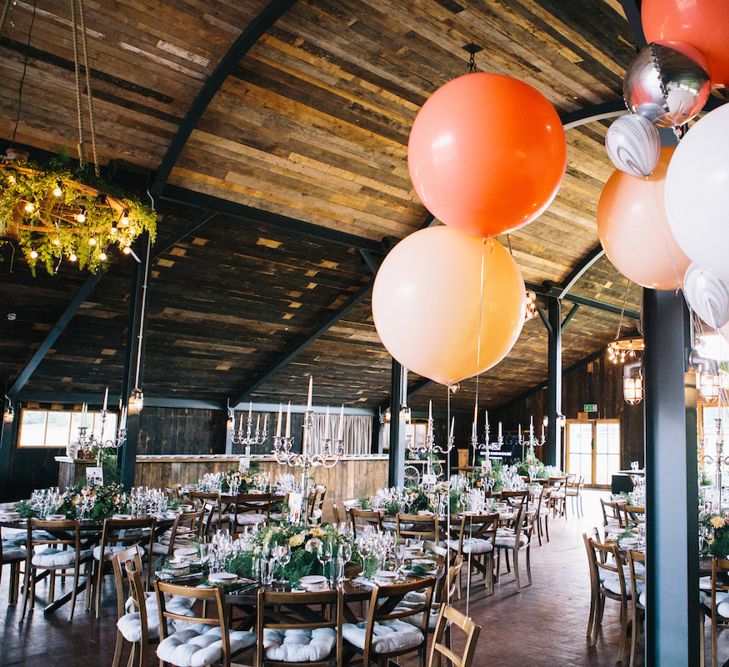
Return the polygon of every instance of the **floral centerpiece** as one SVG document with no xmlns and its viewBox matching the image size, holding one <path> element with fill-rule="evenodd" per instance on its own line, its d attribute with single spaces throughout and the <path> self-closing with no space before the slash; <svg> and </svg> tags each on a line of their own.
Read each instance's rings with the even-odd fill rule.
<svg viewBox="0 0 729 667">
<path fill-rule="evenodd" d="M 711 554 L 713 556 L 721 558 L 726 558 L 729 554 L 729 517 L 726 512 L 701 512 L 699 518 L 702 552 Z"/>
<path fill-rule="evenodd" d="M 49 514 L 63 514 L 67 519 L 86 518 L 96 520 L 102 520 L 127 511 L 129 502 L 127 495 L 123 487 L 117 483 L 102 485 L 92 485 L 79 482 L 62 493 L 58 494 L 51 490 L 34 493 L 30 500 L 23 500 L 16 504 L 16 509 L 23 518 L 34 518 L 43 517 Z"/>
<path fill-rule="evenodd" d="M 198 482 L 198 487 L 204 491 L 218 491 L 222 493 L 245 493 L 268 486 L 268 477 L 267 473 L 259 471 L 260 463 L 254 460 L 247 470 L 242 472 L 238 469 L 230 469 L 224 472 L 210 473 L 206 473 Z"/>
<path fill-rule="evenodd" d="M 322 543 L 327 543 L 335 561 L 341 545 L 346 545 L 350 560 L 358 558 L 357 547 L 351 534 L 339 531 L 331 525 L 311 526 L 304 524 L 285 523 L 277 526 L 269 526 L 255 530 L 243 544 L 247 545 L 227 565 L 228 570 L 244 577 L 253 577 L 256 573 L 256 561 L 270 561 L 273 557 L 275 564 L 274 575 L 295 584 L 304 576 L 322 574 L 324 569 L 318 557 L 319 548 Z M 284 547 L 288 557 L 284 565 L 284 560 L 275 561 L 276 547 Z"/>
</svg>

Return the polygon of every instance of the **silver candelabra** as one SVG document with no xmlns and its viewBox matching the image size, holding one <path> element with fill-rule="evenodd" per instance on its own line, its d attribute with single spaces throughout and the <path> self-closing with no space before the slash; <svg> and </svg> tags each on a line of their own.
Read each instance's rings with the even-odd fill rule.
<svg viewBox="0 0 729 667">
<path fill-rule="evenodd" d="M 432 402 L 430 401 L 425 441 L 421 444 L 412 441 L 406 441 L 406 445 L 411 454 L 420 455 L 426 454 L 427 458 L 427 473 L 428 477 L 433 478 L 433 458 L 437 458 L 440 455 L 446 455 L 450 453 L 454 447 L 455 443 L 454 428 L 454 420 L 452 417 L 445 446 L 436 444 L 434 429 L 434 422 L 432 414 Z"/>
<path fill-rule="evenodd" d="M 105 438 L 106 430 L 106 424 L 108 416 L 107 404 L 108 398 L 108 387 L 104 399 L 104 406 L 101 412 L 101 431 L 98 439 L 93 433 L 89 436 L 86 422 L 86 418 L 88 411 L 87 403 L 82 405 L 82 417 L 83 421 L 82 425 L 78 427 L 78 437 L 75 443 L 77 450 L 96 450 L 96 464 L 101 467 L 102 453 L 104 449 L 119 449 L 126 443 L 127 437 L 124 415 L 122 413 L 122 419 L 115 433 L 112 438 Z"/>
<path fill-rule="evenodd" d="M 471 441 L 471 445 L 473 452 L 473 465 L 476 467 L 478 452 L 486 454 L 486 459 L 490 459 L 490 451 L 500 450 L 504 444 L 501 422 L 499 424 L 498 436 L 495 442 L 491 442 L 491 432 L 488 417 L 488 412 L 485 410 L 485 422 L 483 432 L 483 441 L 479 442 L 478 438 L 477 419 L 477 403 L 474 408 L 474 418 L 472 426 Z"/>
<path fill-rule="evenodd" d="M 294 438 L 291 434 L 291 403 L 288 404 L 286 419 L 285 435 L 282 435 L 282 405 L 280 405 L 275 435 L 273 439 L 273 453 L 278 463 L 289 466 L 301 468 L 302 472 L 301 492 L 302 496 L 302 510 L 308 499 L 308 479 L 310 469 L 322 466 L 326 468 L 332 468 L 339 462 L 344 453 L 344 406 L 341 407 L 337 436 L 333 436 L 333 426 L 328 406 L 326 412 L 323 438 L 319 439 L 319 451 L 313 452 L 314 436 L 314 412 L 312 403 L 313 393 L 313 376 L 310 375 L 307 405 L 304 415 L 302 430 L 302 449 L 300 453 L 293 451 Z"/>
<path fill-rule="evenodd" d="M 249 408 L 245 431 L 243 427 L 243 413 L 241 413 L 238 424 L 238 428 L 234 428 L 231 438 L 233 445 L 242 445 L 244 448 L 244 454 L 239 467 L 242 471 L 250 468 L 251 458 L 251 447 L 261 445 L 267 440 L 267 428 L 268 414 L 264 415 L 263 427 L 261 429 L 260 414 L 257 416 L 255 430 L 253 428 L 252 403 L 249 403 Z"/>
</svg>

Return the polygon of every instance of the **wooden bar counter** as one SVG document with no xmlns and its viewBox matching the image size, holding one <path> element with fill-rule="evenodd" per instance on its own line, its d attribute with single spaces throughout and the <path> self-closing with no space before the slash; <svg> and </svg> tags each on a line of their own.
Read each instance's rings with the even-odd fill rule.
<svg viewBox="0 0 729 667">
<path fill-rule="evenodd" d="M 312 477 L 315 484 L 322 484 L 328 487 L 324 511 L 325 519 L 331 518 L 331 506 L 332 502 L 364 496 L 371 496 L 379 489 L 387 486 L 388 470 L 388 459 L 386 455 L 369 455 L 365 456 L 344 456 L 334 468 L 317 467 L 312 470 Z M 135 481 L 137 485 L 160 488 L 172 484 L 187 484 L 197 482 L 205 473 L 222 472 L 238 469 L 240 455 L 138 455 L 136 461 L 136 472 Z M 261 472 L 269 472 L 269 478 L 273 481 L 282 474 L 290 473 L 299 478 L 302 469 L 279 464 L 273 456 L 252 455 L 252 461 L 259 463 Z"/>
</svg>

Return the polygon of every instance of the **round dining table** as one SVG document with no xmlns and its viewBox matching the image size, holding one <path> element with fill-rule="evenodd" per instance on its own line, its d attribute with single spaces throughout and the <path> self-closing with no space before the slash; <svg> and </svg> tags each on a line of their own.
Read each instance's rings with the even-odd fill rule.
<svg viewBox="0 0 729 667">
<path fill-rule="evenodd" d="M 91 549 L 101 541 L 105 519 L 86 519 L 80 521 L 80 536 L 83 549 Z M 50 615 L 72 600 L 73 590 L 69 590 L 60 597 L 54 599 L 44 606 L 43 610 L 44 616 Z M 27 535 L 28 520 L 24 518 L 18 519 L 10 519 L 4 518 L 0 514 L 0 528 L 18 531 L 24 531 Z M 172 527 L 175 519 L 169 515 L 155 517 L 155 539 Z M 68 532 L 63 530 L 55 532 L 47 526 L 43 531 L 59 538 L 68 537 Z M 77 588 L 77 595 L 85 591 L 88 577 L 83 577 Z M 38 576 L 36 580 L 42 580 L 50 574 L 47 570 Z"/>
</svg>

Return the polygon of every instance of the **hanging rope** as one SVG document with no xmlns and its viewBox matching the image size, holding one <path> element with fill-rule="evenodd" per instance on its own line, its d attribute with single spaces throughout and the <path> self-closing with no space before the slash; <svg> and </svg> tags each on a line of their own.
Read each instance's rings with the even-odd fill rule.
<svg viewBox="0 0 729 667">
<path fill-rule="evenodd" d="M 89 121 L 89 127 L 91 140 L 94 169 L 96 176 L 100 177 L 99 164 L 97 150 L 95 128 L 93 102 L 93 97 L 91 84 L 90 71 L 88 60 L 87 35 L 85 26 L 84 11 L 83 4 L 84 0 L 78 0 L 79 6 L 79 14 L 81 34 L 81 42 L 83 53 L 86 87 Z"/>
<path fill-rule="evenodd" d="M 23 68 L 18 89 L 18 101 L 16 118 L 12 135 L 11 144 L 15 143 L 21 115 L 22 107 L 22 99 L 24 86 L 24 82 L 26 77 L 29 55 L 31 38 L 36 16 L 36 10 L 37 0 L 34 0 L 32 14 L 27 36 L 26 44 L 24 52 Z M 8 12 L 10 0 L 6 0 L 0 20 L 0 32 L 2 31 Z"/>
<path fill-rule="evenodd" d="M 71 8 L 74 63 L 75 81 L 76 89 L 75 89 L 77 109 L 78 141 L 78 147 L 79 163 L 81 168 L 85 167 L 84 144 L 84 133 L 82 111 L 82 103 L 81 80 L 79 56 L 78 31 L 75 0 L 70 0 Z"/>
</svg>

